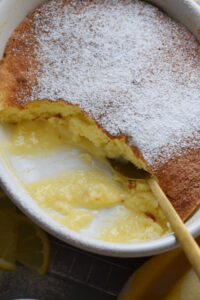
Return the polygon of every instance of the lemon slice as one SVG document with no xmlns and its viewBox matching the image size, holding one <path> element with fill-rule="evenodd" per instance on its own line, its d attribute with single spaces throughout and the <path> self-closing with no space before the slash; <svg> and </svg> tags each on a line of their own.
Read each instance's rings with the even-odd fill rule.
<svg viewBox="0 0 200 300">
<path fill-rule="evenodd" d="M 16 268 L 15 262 L 16 260 L 22 263 L 27 266 L 32 268 L 38 272 L 43 275 L 46 271 L 48 267 L 49 260 L 49 256 L 50 248 L 47 236 L 39 227 L 35 225 L 27 218 L 17 211 L 15 207 L 9 199 L 4 193 L 0 191 L 0 269 L 11 270 L 15 270 Z"/>
<path fill-rule="evenodd" d="M 49 242 L 47 237 L 45 233 L 37 226 L 24 216 L 19 216 L 18 219 L 18 227 L 17 225 L 18 232 L 17 251 L 16 256 L 16 260 L 25 265 L 26 266 L 30 267 L 39 273 L 39 274 L 44 275 L 47 270 L 49 262 L 50 250 Z"/>
</svg>

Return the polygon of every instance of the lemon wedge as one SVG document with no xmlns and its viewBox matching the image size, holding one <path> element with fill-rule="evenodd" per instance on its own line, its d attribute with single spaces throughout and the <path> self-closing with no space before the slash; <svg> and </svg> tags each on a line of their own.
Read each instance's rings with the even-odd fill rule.
<svg viewBox="0 0 200 300">
<path fill-rule="evenodd" d="M 43 230 L 42 230 L 21 213 L 19 212 L 6 195 L 2 192 L 0 192 L 0 269 L 9 270 L 16 270 L 16 260 L 23 264 L 33 269 L 39 273 L 39 274 L 44 275 L 48 267 L 49 261 L 50 245 L 47 236 Z"/>
<path fill-rule="evenodd" d="M 33 269 L 38 272 L 43 276 L 47 270 L 49 262 L 50 252 L 50 247 L 48 239 L 46 235 L 39 227 L 32 223 L 29 219 L 24 216 L 20 216 L 18 219 L 17 232 L 18 230 L 18 238 L 17 245 L 16 260 L 25 265 Z"/>
</svg>

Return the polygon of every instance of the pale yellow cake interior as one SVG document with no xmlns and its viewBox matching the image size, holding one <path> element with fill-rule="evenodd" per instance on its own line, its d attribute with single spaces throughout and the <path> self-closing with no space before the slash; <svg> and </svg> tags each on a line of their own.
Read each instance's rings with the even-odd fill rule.
<svg viewBox="0 0 200 300">
<path fill-rule="evenodd" d="M 0 118 L 1 122 L 18 123 L 24 120 L 34 120 L 38 118 L 45 119 L 55 115 L 57 123 L 58 116 L 60 116 L 60 125 L 66 128 L 66 138 L 70 137 L 71 141 L 77 145 L 80 145 L 96 155 L 100 157 L 117 157 L 122 156 L 140 168 L 147 169 L 144 161 L 135 156 L 133 152 L 125 142 L 125 138 L 117 138 L 113 139 L 109 138 L 107 134 L 100 130 L 95 121 L 82 112 L 78 106 L 67 105 L 62 101 L 57 102 L 43 101 L 34 101 L 28 104 L 25 109 L 20 110 L 12 107 L 0 108 Z M 62 134 L 65 135 L 65 128 Z M 54 118 L 49 122 L 54 122 Z M 0 102 L 1 104 L 1 97 Z"/>
</svg>

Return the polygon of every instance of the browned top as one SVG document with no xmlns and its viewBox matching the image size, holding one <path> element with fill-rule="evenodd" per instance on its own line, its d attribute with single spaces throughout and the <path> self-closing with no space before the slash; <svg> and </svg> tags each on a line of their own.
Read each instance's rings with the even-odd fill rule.
<svg viewBox="0 0 200 300">
<path fill-rule="evenodd" d="M 164 164 L 159 166 L 155 173 L 159 180 L 161 186 L 163 190 L 172 203 L 182 219 L 186 219 L 200 203 L 200 150 L 198 149 L 196 150 L 191 150 L 179 157 L 177 157 Z"/>
</svg>

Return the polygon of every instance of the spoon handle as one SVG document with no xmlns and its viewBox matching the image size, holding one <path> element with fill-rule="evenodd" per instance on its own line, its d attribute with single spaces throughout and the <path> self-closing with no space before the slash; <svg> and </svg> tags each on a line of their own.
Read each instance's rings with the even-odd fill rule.
<svg viewBox="0 0 200 300">
<path fill-rule="evenodd" d="M 157 181 L 152 178 L 147 179 L 147 180 L 150 187 L 157 200 L 172 228 L 176 236 L 176 237 L 181 245 L 184 252 L 190 262 L 198 277 L 200 280 L 200 249 L 194 238 L 192 236 L 187 229 L 185 225 L 164 193 L 157 182 Z"/>
</svg>

